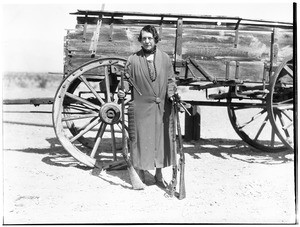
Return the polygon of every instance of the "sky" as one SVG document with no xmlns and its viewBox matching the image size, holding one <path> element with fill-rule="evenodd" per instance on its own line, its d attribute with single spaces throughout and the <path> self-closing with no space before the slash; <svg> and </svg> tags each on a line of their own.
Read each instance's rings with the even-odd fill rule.
<svg viewBox="0 0 300 227">
<path fill-rule="evenodd" d="M 1 71 L 29 72 L 62 72 L 63 68 L 63 38 L 66 33 L 66 29 L 71 29 L 75 28 L 76 22 L 76 16 L 68 14 L 77 11 L 77 9 L 86 10 L 100 10 L 104 3 L 104 10 L 113 11 L 119 11 L 161 13 L 169 13 L 222 16 L 233 16 L 250 19 L 262 19 L 276 21 L 292 22 L 293 18 L 293 8 L 292 1 L 262 1 L 234 1 L 196 1 L 188 0 L 182 1 L 176 0 L 170 1 L 154 0 L 143 3 L 145 1 L 121 1 L 91 0 L 71 1 L 67 0 L 53 1 L 20 1 L 12 0 L 8 1 L 4 0 L 1 4 L 1 52 Z"/>
</svg>

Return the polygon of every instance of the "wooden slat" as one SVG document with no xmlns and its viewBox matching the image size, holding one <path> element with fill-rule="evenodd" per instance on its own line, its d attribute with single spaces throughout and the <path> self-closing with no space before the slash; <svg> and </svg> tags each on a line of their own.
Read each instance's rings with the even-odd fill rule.
<svg viewBox="0 0 300 227">
<path fill-rule="evenodd" d="M 176 36 L 175 43 L 175 61 L 181 61 L 182 59 L 183 37 L 183 23 L 182 18 L 179 18 L 177 22 Z M 174 67 L 174 71 L 180 73 L 181 70 L 178 71 L 176 67 Z"/>
<path fill-rule="evenodd" d="M 229 20 L 242 21 L 253 22 L 256 24 L 267 24 L 270 26 L 290 26 L 293 24 L 289 22 L 284 22 L 267 20 L 255 19 L 251 19 L 236 17 L 221 16 L 203 15 L 181 14 L 164 14 L 150 13 L 132 12 L 110 11 L 106 11 L 78 10 L 78 11 L 74 13 L 69 13 L 72 15 L 86 15 L 86 14 L 94 16 L 107 16 L 112 17 L 110 16 L 120 17 L 127 16 L 148 17 L 157 17 L 162 18 L 160 17 L 169 18 L 189 18 L 194 19 L 225 20 Z"/>
<path fill-rule="evenodd" d="M 110 18 L 103 18 L 103 24 L 109 25 L 112 22 L 118 25 L 141 25 L 150 24 L 159 26 L 161 24 L 167 27 L 175 28 L 177 21 L 175 20 L 167 20 L 155 19 L 157 20 L 151 19 L 124 19 L 114 18 L 113 20 Z M 192 26 L 200 28 L 210 29 L 231 30 L 235 30 L 236 23 L 232 22 L 224 22 L 220 24 L 222 25 L 217 25 L 218 21 L 208 21 L 186 20 L 182 23 L 188 27 Z M 271 31 L 273 27 L 279 28 L 292 30 L 293 26 L 291 25 L 289 26 L 283 25 L 255 24 L 247 23 L 240 23 L 238 29 L 243 30 Z M 97 17 L 88 17 L 88 24 L 97 24 Z M 77 17 L 77 24 L 85 24 L 85 17 Z"/>
</svg>

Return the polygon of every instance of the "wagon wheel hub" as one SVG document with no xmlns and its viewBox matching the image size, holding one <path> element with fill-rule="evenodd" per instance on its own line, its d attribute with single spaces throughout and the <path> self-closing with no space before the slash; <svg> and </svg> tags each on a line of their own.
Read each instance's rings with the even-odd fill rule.
<svg viewBox="0 0 300 227">
<path fill-rule="evenodd" d="M 121 111 L 120 106 L 115 103 L 111 102 L 112 103 L 107 103 L 103 105 L 99 111 L 99 115 L 102 121 L 108 124 L 113 124 L 118 123 L 121 117 Z"/>
</svg>

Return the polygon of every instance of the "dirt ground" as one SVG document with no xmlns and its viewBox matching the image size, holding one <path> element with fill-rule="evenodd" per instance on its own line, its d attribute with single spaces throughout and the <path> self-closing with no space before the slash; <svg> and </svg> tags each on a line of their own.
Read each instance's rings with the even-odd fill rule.
<svg viewBox="0 0 300 227">
<path fill-rule="evenodd" d="M 187 198 L 180 200 L 176 198 L 165 198 L 165 192 L 154 184 L 152 171 L 146 177 L 148 184 L 145 190 L 137 191 L 131 189 L 129 177 L 126 170 L 112 171 L 98 173 L 94 170 L 86 167 L 74 160 L 60 144 L 55 135 L 52 125 L 51 114 L 23 113 L 18 113 L 14 111 L 51 111 L 51 105 L 38 107 L 30 106 L 4 106 L 3 119 L 3 184 L 4 198 L 3 219 L 4 224 L 51 224 L 126 223 L 166 223 L 231 224 L 235 223 L 244 224 L 265 224 L 294 223 L 296 218 L 295 207 L 295 201 L 294 154 L 290 152 L 270 153 L 259 152 L 250 148 L 237 136 L 229 122 L 226 109 L 222 107 L 205 107 L 201 109 L 202 118 L 201 139 L 197 141 L 184 142 L 184 150 L 186 159 L 185 178 Z M 31 89 L 11 87 L 4 91 L 3 98 L 49 97 L 54 95 L 55 89 Z M 171 180 L 171 168 L 165 168 L 164 174 L 167 181 Z"/>
</svg>

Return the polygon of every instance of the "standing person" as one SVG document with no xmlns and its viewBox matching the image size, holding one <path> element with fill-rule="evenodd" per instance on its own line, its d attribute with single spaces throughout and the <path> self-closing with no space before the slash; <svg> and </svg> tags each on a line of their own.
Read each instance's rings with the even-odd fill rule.
<svg viewBox="0 0 300 227">
<path fill-rule="evenodd" d="M 140 90 L 143 95 L 139 95 L 133 88 L 133 95 L 134 99 L 133 103 L 134 121 L 134 139 L 131 143 L 131 155 L 133 166 L 137 169 L 142 180 L 145 184 L 145 170 L 153 170 L 155 167 L 155 174 L 154 178 L 157 185 L 161 187 L 167 187 L 167 184 L 162 175 L 162 168 L 173 165 L 176 152 L 172 142 L 172 138 L 173 126 L 171 116 L 172 103 L 170 99 L 174 94 L 176 90 L 176 86 L 174 77 L 174 73 L 171 60 L 167 54 L 159 49 L 156 45 L 159 41 L 159 37 L 156 28 L 150 25 L 146 25 L 140 32 L 138 40 L 141 44 L 141 49 L 137 52 L 131 55 L 128 59 L 125 69 Z"/>
</svg>

